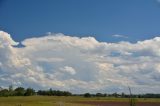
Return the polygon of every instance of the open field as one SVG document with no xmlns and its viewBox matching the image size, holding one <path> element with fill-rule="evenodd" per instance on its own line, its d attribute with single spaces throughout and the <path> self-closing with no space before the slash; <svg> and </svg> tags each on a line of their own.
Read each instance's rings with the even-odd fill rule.
<svg viewBox="0 0 160 106">
<path fill-rule="evenodd" d="M 93 105 L 98 106 L 129 106 L 128 99 L 126 98 L 117 98 L 99 97 L 92 98 L 76 97 L 72 96 L 68 97 L 64 97 L 50 96 L 29 96 L 27 97 L 0 97 L 0 106 L 95 106 Z M 137 106 L 160 106 L 160 99 L 137 99 Z"/>
<path fill-rule="evenodd" d="M 87 104 L 95 106 L 130 106 L 129 102 L 122 101 L 118 102 L 120 101 L 90 101 L 86 102 L 80 102 L 83 103 L 86 105 Z M 136 106 L 160 106 L 160 103 L 158 102 L 138 102 L 137 101 Z"/>
</svg>

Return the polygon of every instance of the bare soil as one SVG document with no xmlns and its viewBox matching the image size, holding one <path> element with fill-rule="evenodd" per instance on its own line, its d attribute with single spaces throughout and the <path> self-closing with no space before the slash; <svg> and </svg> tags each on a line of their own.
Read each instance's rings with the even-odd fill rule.
<svg viewBox="0 0 160 106">
<path fill-rule="evenodd" d="M 86 102 L 82 101 L 84 102 L 79 102 L 77 103 L 83 104 L 87 104 L 97 106 L 129 106 L 129 102 L 117 102 L 103 101 L 84 101 Z M 139 102 L 135 104 L 137 105 L 135 106 L 160 106 L 160 102 Z"/>
</svg>

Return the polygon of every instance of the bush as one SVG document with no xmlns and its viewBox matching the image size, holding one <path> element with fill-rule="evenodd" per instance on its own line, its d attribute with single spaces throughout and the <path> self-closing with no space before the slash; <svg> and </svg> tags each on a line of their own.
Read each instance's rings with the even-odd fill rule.
<svg viewBox="0 0 160 106">
<path fill-rule="evenodd" d="M 85 92 L 84 97 L 91 97 L 91 94 L 90 93 L 86 93 Z"/>
</svg>

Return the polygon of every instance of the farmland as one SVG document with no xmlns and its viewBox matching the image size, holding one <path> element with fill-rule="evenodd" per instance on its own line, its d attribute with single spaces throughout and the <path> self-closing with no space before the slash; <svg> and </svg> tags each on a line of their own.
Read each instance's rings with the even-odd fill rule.
<svg viewBox="0 0 160 106">
<path fill-rule="evenodd" d="M 70 96 L 66 97 L 62 96 L 25 96 L 15 96 L 13 97 L 0 97 L 0 106 L 129 106 L 129 99 L 127 98 L 121 98 L 103 97 L 95 97 L 87 98 L 76 96 Z M 160 99 L 146 98 L 145 99 L 141 98 L 142 99 L 136 99 L 136 106 L 160 106 Z"/>
</svg>

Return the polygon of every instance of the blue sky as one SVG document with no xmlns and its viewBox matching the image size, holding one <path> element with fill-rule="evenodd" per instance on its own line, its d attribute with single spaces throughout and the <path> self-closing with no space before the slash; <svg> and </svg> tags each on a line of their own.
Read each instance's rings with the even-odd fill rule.
<svg viewBox="0 0 160 106">
<path fill-rule="evenodd" d="M 100 41 L 115 42 L 123 40 L 133 42 L 140 40 L 149 39 L 154 37 L 160 35 L 160 5 L 157 0 L 0 0 L 0 29 L 7 32 L 11 34 L 13 39 L 17 41 L 21 41 L 27 38 L 41 36 L 48 32 L 57 33 L 63 33 L 67 35 L 74 36 L 93 36 Z M 120 37 L 114 37 L 111 35 L 118 35 L 128 36 L 126 38 Z"/>
</svg>

